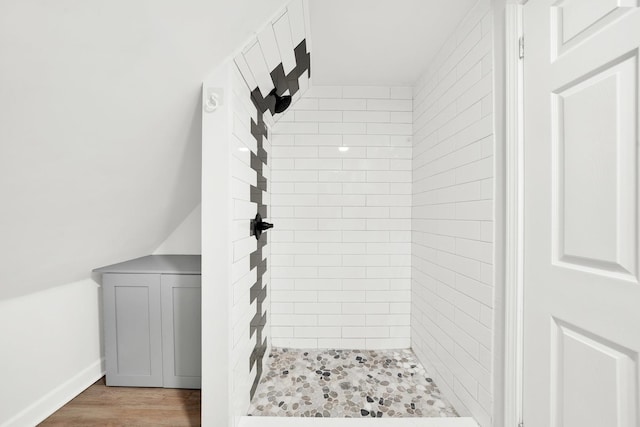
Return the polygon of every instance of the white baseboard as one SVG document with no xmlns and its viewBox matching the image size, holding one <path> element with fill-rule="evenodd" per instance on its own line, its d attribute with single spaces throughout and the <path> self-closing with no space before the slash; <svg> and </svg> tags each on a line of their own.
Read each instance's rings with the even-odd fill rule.
<svg viewBox="0 0 640 427">
<path fill-rule="evenodd" d="M 105 368 L 104 357 L 90 365 L 68 380 L 52 390 L 4 423 L 0 427 L 17 427 L 34 426 L 41 422 L 63 406 L 87 388 L 105 374 Z"/>
</svg>

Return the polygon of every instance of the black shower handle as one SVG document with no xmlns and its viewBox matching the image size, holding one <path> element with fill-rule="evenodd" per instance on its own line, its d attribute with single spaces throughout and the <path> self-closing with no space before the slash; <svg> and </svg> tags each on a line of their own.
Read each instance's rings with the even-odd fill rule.
<svg viewBox="0 0 640 427">
<path fill-rule="evenodd" d="M 270 229 L 274 227 L 274 225 L 270 223 L 262 221 L 262 216 L 258 213 L 252 222 L 252 226 L 253 234 L 255 235 L 256 239 L 259 239 L 263 231 Z"/>
<path fill-rule="evenodd" d="M 257 222 L 257 227 L 262 231 L 264 231 L 268 229 L 273 228 L 273 225 L 274 224 L 262 221 L 258 223 Z"/>
</svg>

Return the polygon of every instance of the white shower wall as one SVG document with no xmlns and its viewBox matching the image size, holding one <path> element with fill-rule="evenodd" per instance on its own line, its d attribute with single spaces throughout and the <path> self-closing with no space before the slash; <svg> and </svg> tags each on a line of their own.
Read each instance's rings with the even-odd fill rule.
<svg viewBox="0 0 640 427">
<path fill-rule="evenodd" d="M 273 130 L 272 144 L 271 217 L 276 227 L 271 232 L 271 333 L 273 345 L 302 348 L 406 348 L 410 346 L 411 200 L 412 89 L 407 87 L 342 87 L 314 86 L 280 118 Z M 340 151 L 339 146 L 348 147 L 348 151 Z"/>
<path fill-rule="evenodd" d="M 258 152 L 256 139 L 251 133 L 251 123 L 257 121 L 257 111 L 250 98 L 250 90 L 234 63 L 230 68 L 231 79 L 230 90 L 227 96 L 232 110 L 232 125 L 229 139 L 232 153 L 231 168 L 231 194 L 233 206 L 232 226 L 230 231 L 232 244 L 231 289 L 231 334 L 232 386 L 233 404 L 236 405 L 235 413 L 242 413 L 248 407 L 251 388 L 260 370 L 258 364 L 265 362 L 259 360 L 253 366 L 249 363 L 253 350 L 265 343 L 269 349 L 269 314 L 267 308 L 269 304 L 269 270 L 262 277 L 262 287 L 267 290 L 259 315 L 264 316 L 267 322 L 260 335 L 250 328 L 251 321 L 257 313 L 258 304 L 256 298 L 251 296 L 251 290 L 258 279 L 258 269 L 251 266 L 251 254 L 257 250 L 257 240 L 250 233 L 250 220 L 258 211 L 258 205 L 251 198 L 252 187 L 256 187 L 259 179 L 256 172 L 251 166 L 251 155 Z M 268 259 L 270 248 L 268 242 L 262 250 L 262 259 Z M 263 138 L 263 147 L 268 157 L 271 149 L 268 139 Z M 262 166 L 262 174 L 268 181 L 270 170 L 268 164 Z M 263 202 L 268 208 L 269 200 L 268 189 L 261 194 Z M 257 341 L 259 335 L 262 342 Z"/>
<path fill-rule="evenodd" d="M 414 350 L 445 394 L 462 414 L 472 414 L 482 427 L 491 425 L 493 399 L 492 366 L 493 310 L 494 306 L 493 243 L 494 173 L 492 19 L 489 0 L 480 0 L 443 47 L 431 66 L 416 85 L 414 95 L 412 296 L 411 313 L 411 343 Z"/>
</svg>

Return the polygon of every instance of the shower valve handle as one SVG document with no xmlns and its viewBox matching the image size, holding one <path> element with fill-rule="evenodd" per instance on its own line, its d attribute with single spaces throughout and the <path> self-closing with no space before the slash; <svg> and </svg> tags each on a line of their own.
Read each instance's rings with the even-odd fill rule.
<svg viewBox="0 0 640 427">
<path fill-rule="evenodd" d="M 258 228 L 262 231 L 264 231 L 268 229 L 273 228 L 273 224 L 272 223 L 264 222 L 260 222 L 256 224 Z"/>
<path fill-rule="evenodd" d="M 255 235 L 256 239 L 259 239 L 263 231 L 270 229 L 274 227 L 274 225 L 270 223 L 262 221 L 262 216 L 258 213 L 256 216 L 254 220 L 252 220 L 252 224 L 253 234 Z"/>
</svg>

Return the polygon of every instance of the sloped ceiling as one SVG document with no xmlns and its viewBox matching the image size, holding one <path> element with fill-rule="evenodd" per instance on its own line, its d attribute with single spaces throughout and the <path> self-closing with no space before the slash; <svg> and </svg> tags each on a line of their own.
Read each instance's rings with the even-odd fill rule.
<svg viewBox="0 0 640 427">
<path fill-rule="evenodd" d="M 313 79 L 315 85 L 413 85 L 463 18 L 479 0 L 309 0 L 310 15 L 313 40 Z"/>
<path fill-rule="evenodd" d="M 200 201 L 200 89 L 203 78 L 226 57 L 245 44 L 251 35 L 283 7 L 287 0 L 158 0 L 134 1 L 112 0 L 3 0 L 0 9 L 0 300 L 88 277 L 92 268 L 149 253 L 156 248 Z"/>
</svg>

